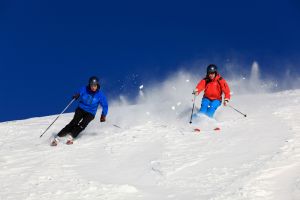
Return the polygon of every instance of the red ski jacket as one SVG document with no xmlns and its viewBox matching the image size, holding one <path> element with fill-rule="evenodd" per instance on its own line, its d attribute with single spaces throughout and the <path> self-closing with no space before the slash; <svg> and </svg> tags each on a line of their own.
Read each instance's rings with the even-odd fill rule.
<svg viewBox="0 0 300 200">
<path fill-rule="evenodd" d="M 198 93 L 202 92 L 204 89 L 204 97 L 209 99 L 211 100 L 215 100 L 217 99 L 222 101 L 222 93 L 226 94 L 225 95 L 225 99 L 230 99 L 230 89 L 226 81 L 218 74 L 217 74 L 215 78 L 212 80 L 211 80 L 207 77 L 206 77 L 200 81 L 196 87 L 198 89 Z"/>
</svg>

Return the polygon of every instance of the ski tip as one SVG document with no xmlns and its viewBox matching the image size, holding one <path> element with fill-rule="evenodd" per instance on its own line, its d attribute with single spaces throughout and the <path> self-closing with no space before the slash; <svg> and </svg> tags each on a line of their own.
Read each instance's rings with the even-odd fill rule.
<svg viewBox="0 0 300 200">
<path fill-rule="evenodd" d="M 51 144 L 50 142 L 50 146 L 57 146 L 57 143 L 52 142 Z"/>
<path fill-rule="evenodd" d="M 196 132 L 200 132 L 200 129 L 199 128 L 195 128 L 194 131 Z"/>
<path fill-rule="evenodd" d="M 73 141 L 71 140 L 69 140 L 65 143 L 68 145 L 72 145 L 73 143 Z"/>
</svg>

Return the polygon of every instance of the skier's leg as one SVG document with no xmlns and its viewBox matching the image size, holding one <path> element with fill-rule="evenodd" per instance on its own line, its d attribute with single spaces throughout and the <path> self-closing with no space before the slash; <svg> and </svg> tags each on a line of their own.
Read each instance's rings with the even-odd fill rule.
<svg viewBox="0 0 300 200">
<path fill-rule="evenodd" d="M 199 111 L 199 113 L 206 114 L 207 114 L 207 110 L 210 103 L 210 100 L 206 98 L 202 98 L 201 107 Z"/>
<path fill-rule="evenodd" d="M 85 114 L 81 122 L 76 126 L 74 128 L 72 131 L 71 136 L 74 138 L 76 138 L 87 126 L 94 118 L 95 116 L 87 112 L 85 112 Z"/>
<path fill-rule="evenodd" d="M 211 102 L 208 109 L 207 110 L 207 116 L 208 116 L 212 118 L 217 108 L 221 105 L 221 101 L 219 100 L 215 100 L 211 101 Z"/>
<path fill-rule="evenodd" d="M 62 137 L 66 136 L 68 133 L 72 132 L 73 128 L 77 126 L 82 118 L 83 118 L 84 114 L 82 109 L 78 108 L 77 108 L 75 112 L 74 116 L 70 123 L 65 126 L 57 135 L 57 136 Z"/>
</svg>

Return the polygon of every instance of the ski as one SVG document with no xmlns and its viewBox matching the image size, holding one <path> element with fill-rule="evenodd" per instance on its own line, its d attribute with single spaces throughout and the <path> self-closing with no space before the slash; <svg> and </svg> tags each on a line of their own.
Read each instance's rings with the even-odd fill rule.
<svg viewBox="0 0 300 200">
<path fill-rule="evenodd" d="M 73 144 L 73 140 L 69 140 L 65 143 L 68 145 L 72 145 Z"/>
<path fill-rule="evenodd" d="M 55 138 L 51 141 L 50 146 L 57 146 L 59 142 L 59 139 L 57 138 Z M 67 145 L 72 145 L 74 142 L 74 140 L 70 138 L 69 137 L 65 143 Z"/>
<path fill-rule="evenodd" d="M 221 130 L 220 127 L 215 127 L 217 128 L 214 128 L 210 130 L 207 129 L 203 130 L 199 128 L 194 128 L 195 133 L 196 132 L 209 131 L 220 131 Z"/>
<path fill-rule="evenodd" d="M 57 146 L 58 144 L 58 140 L 59 139 L 55 138 L 51 141 L 50 146 Z"/>
<path fill-rule="evenodd" d="M 70 135 L 67 135 L 67 140 L 66 144 L 68 145 L 72 145 L 73 143 L 74 137 L 73 139 L 72 135 L 68 134 Z"/>
</svg>

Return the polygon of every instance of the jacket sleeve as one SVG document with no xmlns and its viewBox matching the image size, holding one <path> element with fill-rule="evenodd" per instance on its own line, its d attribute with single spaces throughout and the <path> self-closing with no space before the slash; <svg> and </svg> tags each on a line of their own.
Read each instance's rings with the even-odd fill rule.
<svg viewBox="0 0 300 200">
<path fill-rule="evenodd" d="M 205 88 L 206 84 L 206 82 L 203 78 L 197 85 L 196 88 L 198 89 L 198 93 L 202 92 Z"/>
<path fill-rule="evenodd" d="M 230 95 L 230 89 L 226 81 L 224 80 L 226 79 L 224 79 L 220 80 L 221 91 L 222 90 L 224 92 L 225 96 L 224 98 L 229 100 L 231 96 Z"/>
<path fill-rule="evenodd" d="M 100 100 L 100 104 L 102 108 L 102 114 L 100 114 L 106 116 L 108 112 L 108 103 L 106 98 L 103 94 Z"/>
</svg>

